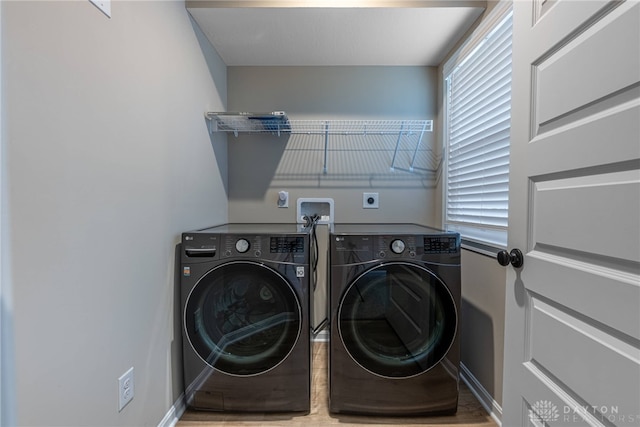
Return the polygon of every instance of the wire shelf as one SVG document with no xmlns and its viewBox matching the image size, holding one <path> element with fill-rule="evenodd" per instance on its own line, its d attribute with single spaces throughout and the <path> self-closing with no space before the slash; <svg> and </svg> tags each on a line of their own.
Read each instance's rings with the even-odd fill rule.
<svg viewBox="0 0 640 427">
<path fill-rule="evenodd" d="M 397 134 L 412 134 L 424 132 L 431 132 L 433 125 L 432 120 L 290 120 L 291 130 L 291 134 L 318 134 L 341 135 L 364 135 L 373 134 L 378 135 Z"/>
<path fill-rule="evenodd" d="M 420 153 L 425 149 L 421 147 L 424 133 L 433 131 L 433 120 L 289 120 L 285 112 L 279 111 L 268 113 L 218 113 L 212 112 L 206 113 L 206 118 L 210 120 L 210 132 L 226 132 L 233 133 L 236 137 L 241 133 L 257 133 L 277 135 L 317 135 L 323 137 L 323 148 L 322 171 L 325 175 L 328 171 L 329 153 L 339 151 L 354 151 L 348 148 L 354 142 L 349 138 L 354 137 L 367 139 L 371 138 L 374 146 L 375 136 L 388 138 L 389 147 L 384 150 L 390 152 L 391 158 L 388 164 L 391 171 L 397 168 L 403 169 L 401 165 L 408 156 L 407 171 L 417 173 L 414 169 L 432 170 L 432 167 L 422 168 L 417 167 L 417 161 Z M 337 140 L 343 142 L 340 149 L 329 149 L 329 135 L 334 140 L 340 136 L 344 137 Z M 355 151 L 370 151 L 361 147 Z M 369 148 L 375 151 L 375 146 Z"/>
<path fill-rule="evenodd" d="M 410 134 L 424 132 L 431 132 L 433 128 L 433 120 L 289 120 L 285 112 L 257 113 L 226 113 L 210 112 L 205 115 L 212 123 L 211 132 L 230 132 L 235 134 L 244 133 L 270 133 L 313 134 L 345 135 L 352 134 L 362 135 L 373 134 Z"/>
</svg>

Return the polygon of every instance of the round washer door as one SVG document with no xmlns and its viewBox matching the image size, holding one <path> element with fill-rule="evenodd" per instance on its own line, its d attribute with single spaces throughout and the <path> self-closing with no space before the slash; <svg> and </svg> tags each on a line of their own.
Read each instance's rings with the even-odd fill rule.
<svg viewBox="0 0 640 427">
<path fill-rule="evenodd" d="M 294 290 L 286 279 L 276 271 L 261 264 L 250 262 L 229 262 L 213 269 L 201 278 L 190 293 L 185 304 L 184 321 L 186 334 L 192 347 L 207 364 L 218 370 L 232 375 L 245 376 L 256 375 L 272 369 L 285 359 L 294 347 L 300 334 L 302 322 L 301 308 Z"/>
<path fill-rule="evenodd" d="M 457 327 L 457 313 L 455 301 L 445 284 L 433 273 L 427 269 L 414 264 L 395 262 L 381 265 L 366 271 L 354 280 L 343 295 L 338 310 L 338 328 L 341 340 L 353 360 L 369 372 L 383 377 L 402 378 L 414 376 L 429 370 L 444 358 L 454 341 Z"/>
</svg>

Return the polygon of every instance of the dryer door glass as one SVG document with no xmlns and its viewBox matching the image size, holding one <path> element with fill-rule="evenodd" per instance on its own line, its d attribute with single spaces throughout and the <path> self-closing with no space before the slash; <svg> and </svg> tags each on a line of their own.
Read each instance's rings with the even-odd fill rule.
<svg viewBox="0 0 640 427">
<path fill-rule="evenodd" d="M 274 270 L 261 264 L 249 262 L 233 262 L 219 266 L 207 273 L 194 287 L 185 304 L 184 323 L 187 336 L 193 348 L 206 363 L 223 372 L 234 375 L 246 376 L 258 374 L 272 369 L 285 359 L 294 347 L 301 331 L 301 308 L 294 290 L 284 277 Z"/>
<path fill-rule="evenodd" d="M 398 262 L 380 265 L 363 273 L 352 282 L 342 297 L 338 311 L 338 328 L 343 344 L 353 359 L 361 366 L 374 374 L 386 377 L 403 378 L 417 375 L 430 369 L 442 360 L 454 341 L 457 327 L 457 313 L 454 299 L 443 282 L 429 270 L 413 264 Z"/>
</svg>

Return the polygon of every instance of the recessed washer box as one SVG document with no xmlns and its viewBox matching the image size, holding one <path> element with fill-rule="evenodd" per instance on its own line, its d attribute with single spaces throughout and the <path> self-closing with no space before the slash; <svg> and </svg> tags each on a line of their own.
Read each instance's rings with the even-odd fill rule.
<svg viewBox="0 0 640 427">
<path fill-rule="evenodd" d="M 304 217 L 309 216 L 318 215 L 320 218 L 317 223 L 320 224 L 329 224 L 334 222 L 334 200 L 331 198 L 297 198 L 297 223 L 305 223 Z"/>
</svg>

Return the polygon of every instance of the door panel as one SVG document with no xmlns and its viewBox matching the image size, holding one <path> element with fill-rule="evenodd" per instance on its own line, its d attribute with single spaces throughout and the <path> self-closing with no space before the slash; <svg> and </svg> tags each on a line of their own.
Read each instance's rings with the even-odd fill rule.
<svg viewBox="0 0 640 427">
<path fill-rule="evenodd" d="M 638 291 L 637 274 L 632 271 L 626 272 L 623 266 L 608 266 L 588 261 L 580 261 L 563 254 L 558 254 L 551 248 L 542 248 L 546 251 L 538 250 L 527 253 L 527 288 L 530 292 L 540 295 L 552 295 L 556 302 L 601 324 L 602 329 L 612 328 L 620 334 L 628 335 L 628 340 L 636 340 L 640 333 L 640 313 L 638 309 Z M 616 295 L 615 309 L 608 306 L 611 295 Z"/>
<path fill-rule="evenodd" d="M 514 1 L 513 71 L 509 235 L 509 247 L 524 249 L 525 259 L 522 269 L 509 268 L 507 275 L 503 425 L 638 425 L 640 418 L 640 223 L 640 40 L 640 2 L 554 1 Z"/>
<path fill-rule="evenodd" d="M 634 43 L 617 43 L 621 40 L 627 40 L 638 35 L 634 29 L 640 28 L 640 11 L 628 13 L 623 13 L 599 21 L 582 32 L 565 41 L 560 48 L 541 60 L 534 63 L 534 77 L 533 82 L 535 86 L 533 102 L 536 106 L 536 123 L 540 125 L 550 122 L 628 87 L 637 82 L 640 74 L 640 51 L 634 48 Z M 598 56 L 597 61 L 608 66 L 594 66 L 594 51 Z M 612 70 L 616 75 L 611 75 Z"/>
<path fill-rule="evenodd" d="M 534 182 L 530 209 L 532 227 L 531 246 L 536 249 L 540 244 L 572 251 L 579 251 L 594 255 L 619 259 L 621 261 L 629 261 L 640 262 L 640 239 L 620 239 L 619 234 L 611 230 L 621 230 L 640 237 L 640 205 L 631 204 L 623 209 L 612 208 L 621 205 L 626 200 L 633 200 L 640 192 L 640 171 L 632 170 L 611 173 L 584 175 Z M 612 227 L 604 227 L 602 223 L 610 223 Z M 572 203 L 564 203 L 568 199 Z"/>
<path fill-rule="evenodd" d="M 562 39 L 567 37 L 571 33 L 573 29 L 578 28 L 586 22 L 604 13 L 608 10 L 616 6 L 617 0 L 596 0 L 588 1 L 579 8 L 574 7 L 570 1 L 552 0 L 533 0 L 533 21 L 541 33 L 551 34 L 552 31 L 554 39 Z"/>
<path fill-rule="evenodd" d="M 597 402 L 598 409 L 592 410 L 605 413 L 615 406 L 620 414 L 632 414 L 638 404 L 633 394 L 618 394 L 618 386 L 628 381 L 628 376 L 636 370 L 639 362 L 634 347 L 616 335 L 609 334 L 607 330 L 563 306 L 541 300 L 533 294 L 531 316 L 529 324 L 530 348 L 528 357 L 529 363 L 538 366 L 553 382 L 560 383 L 587 402 Z M 566 358 L 567 354 L 579 354 L 588 355 L 587 360 L 594 359 L 600 361 L 597 370 L 589 363 L 582 363 L 578 360 L 568 364 Z"/>
<path fill-rule="evenodd" d="M 636 159 L 638 155 L 637 137 L 640 133 L 640 100 L 640 88 L 635 87 L 588 107 L 555 123 L 539 129 L 538 135 L 529 142 L 536 145 L 535 150 L 530 150 L 528 159 L 529 163 L 537 165 L 538 175 L 535 179 L 542 180 L 546 178 L 546 174 L 561 170 L 582 172 L 579 169 L 620 163 L 624 168 L 630 159 Z M 616 149 L 612 150 L 609 142 L 614 137 L 616 141 Z M 586 144 L 590 140 L 602 141 L 598 144 Z"/>
</svg>

